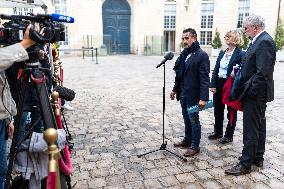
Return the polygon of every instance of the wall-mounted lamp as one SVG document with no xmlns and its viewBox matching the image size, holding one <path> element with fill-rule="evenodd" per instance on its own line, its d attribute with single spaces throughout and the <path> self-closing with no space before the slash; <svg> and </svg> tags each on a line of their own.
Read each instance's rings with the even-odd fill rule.
<svg viewBox="0 0 284 189">
<path fill-rule="evenodd" d="M 184 6 L 186 11 L 188 11 L 189 5 L 189 0 L 184 0 L 185 2 L 184 1 L 185 5 Z"/>
</svg>

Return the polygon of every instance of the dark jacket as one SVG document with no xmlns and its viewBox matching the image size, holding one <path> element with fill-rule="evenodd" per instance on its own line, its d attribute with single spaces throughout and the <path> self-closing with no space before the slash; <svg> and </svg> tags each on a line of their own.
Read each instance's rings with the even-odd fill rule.
<svg viewBox="0 0 284 189">
<path fill-rule="evenodd" d="M 191 54 L 191 55 L 185 63 L 186 57 L 178 57 L 184 60 L 183 61 L 179 61 L 180 65 L 178 71 L 176 71 L 175 85 L 173 89 L 174 92 L 181 91 L 181 95 L 187 96 L 187 102 L 188 106 L 196 105 L 200 100 L 208 101 L 209 97 L 209 86 L 210 80 L 209 82 L 210 63 L 208 55 L 201 49 L 199 47 L 195 52 Z"/>
<path fill-rule="evenodd" d="M 233 65 L 234 66 L 237 64 L 241 64 L 242 57 L 244 56 L 245 52 L 244 52 L 239 48 L 236 47 L 233 53 L 228 66 L 227 71 L 227 77 L 228 79 L 233 69 Z M 219 85 L 217 85 L 217 80 L 219 76 L 218 75 L 220 66 L 220 62 L 223 57 L 225 53 L 225 51 L 221 51 L 219 54 L 218 58 L 217 58 L 215 67 L 213 72 L 211 78 L 210 88 L 215 88 Z"/>
<path fill-rule="evenodd" d="M 257 100 L 268 102 L 272 101 L 274 98 L 274 84 L 273 75 L 276 56 L 276 47 L 274 42 L 271 36 L 267 32 L 263 32 L 254 42 L 248 50 L 243 58 L 242 62 L 241 75 L 239 84 L 240 94 L 239 100 L 241 100 L 245 97 L 248 97 Z"/>
</svg>

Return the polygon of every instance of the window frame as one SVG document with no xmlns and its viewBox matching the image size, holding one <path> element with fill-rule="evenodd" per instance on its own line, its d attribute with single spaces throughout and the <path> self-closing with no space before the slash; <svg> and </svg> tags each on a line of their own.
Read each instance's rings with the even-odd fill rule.
<svg viewBox="0 0 284 189">
<path fill-rule="evenodd" d="M 200 45 L 206 46 L 209 46 L 212 42 L 213 34 L 214 16 L 214 9 L 215 3 L 214 5 L 214 0 L 202 0 L 201 7 L 201 11 L 200 30 L 200 41 L 199 39 Z"/>
<path fill-rule="evenodd" d="M 237 1 L 239 2 L 238 12 L 237 23 L 237 28 L 242 28 L 243 26 L 243 21 L 245 17 L 249 16 L 250 12 L 250 7 L 251 9 L 250 3 L 251 5 L 251 0 L 241 0 Z"/>
<path fill-rule="evenodd" d="M 176 2 L 165 2 L 164 7 L 164 30 L 171 31 L 175 31 L 176 29 Z M 171 8 L 167 9 L 167 5 L 169 7 L 171 6 L 175 8 Z"/>
<path fill-rule="evenodd" d="M 202 30 L 201 32 L 200 30 L 200 41 L 199 39 L 200 45 L 207 46 L 211 45 L 213 37 L 213 33 L 210 29 L 210 31 L 206 31 Z"/>
</svg>

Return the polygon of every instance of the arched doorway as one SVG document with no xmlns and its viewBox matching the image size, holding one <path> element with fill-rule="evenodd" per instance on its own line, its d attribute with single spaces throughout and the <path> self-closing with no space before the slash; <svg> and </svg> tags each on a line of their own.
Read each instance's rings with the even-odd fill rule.
<svg viewBox="0 0 284 189">
<path fill-rule="evenodd" d="M 111 52 L 111 53 L 124 54 L 129 54 L 130 52 L 130 18 L 131 12 L 130 7 L 127 1 L 125 0 L 106 0 L 103 5 L 103 24 L 104 44 L 108 47 Z"/>
</svg>

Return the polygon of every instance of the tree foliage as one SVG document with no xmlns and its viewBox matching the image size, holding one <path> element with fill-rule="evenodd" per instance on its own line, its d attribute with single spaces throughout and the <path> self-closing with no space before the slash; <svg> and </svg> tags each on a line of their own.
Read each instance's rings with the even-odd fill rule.
<svg viewBox="0 0 284 189">
<path fill-rule="evenodd" d="M 277 24 L 275 39 L 276 47 L 277 51 L 283 48 L 284 44 L 284 27 L 283 23 L 281 19 L 279 19 L 278 26 Z"/>
<path fill-rule="evenodd" d="M 241 47 L 243 49 L 247 49 L 248 47 L 249 42 L 249 38 L 243 33 L 243 37 L 242 35 L 244 43 L 243 44 Z"/>
<path fill-rule="evenodd" d="M 211 44 L 212 47 L 216 49 L 217 48 L 218 49 L 222 47 L 222 43 L 220 38 L 220 34 L 218 30 L 217 29 L 216 27 L 215 34 L 214 38 Z"/>
</svg>

